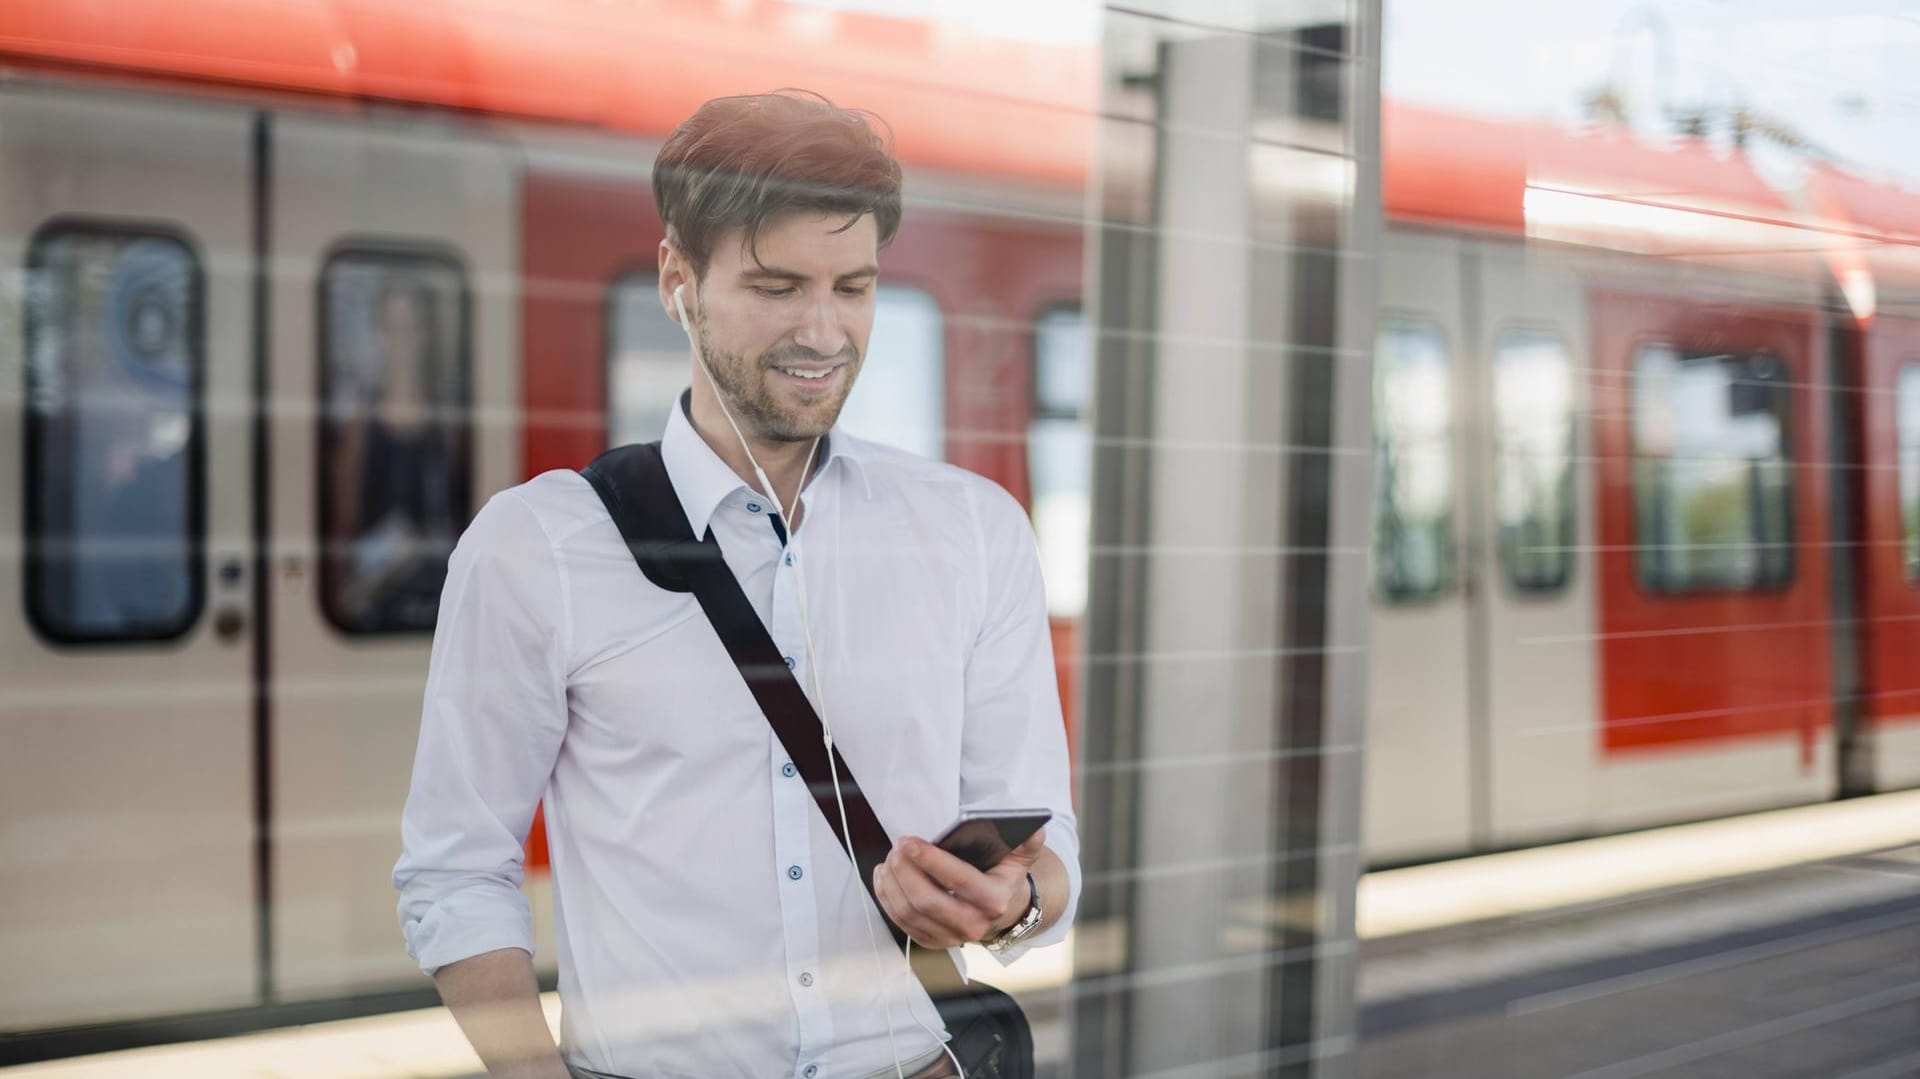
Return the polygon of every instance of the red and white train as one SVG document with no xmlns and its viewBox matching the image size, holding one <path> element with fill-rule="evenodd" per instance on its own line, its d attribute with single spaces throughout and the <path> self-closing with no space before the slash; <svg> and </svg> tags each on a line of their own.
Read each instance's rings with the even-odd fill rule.
<svg viewBox="0 0 1920 1079">
<path fill-rule="evenodd" d="M 907 225 L 887 252 L 871 364 L 844 422 L 996 478 L 1032 507 L 1047 567 L 1068 716 L 1076 724 L 1077 621 L 1084 605 L 1092 337 L 1087 329 L 1083 206 L 1093 154 L 1096 58 L 1084 51 L 981 41 L 918 24 L 757 3 L 514 5 L 458 0 L 403 6 L 324 0 L 233 13 L 222 0 L 16 0 L 0 17 L 0 356 L 0 441 L 23 447 L 20 468 L 0 469 L 0 524 L 21 567 L 0 577 L 0 1050 L 76 1026 L 370 993 L 419 984 L 399 944 L 389 881 L 437 590 L 435 558 L 487 493 L 657 430 L 688 369 L 683 342 L 651 297 L 658 224 L 646 177 L 658 140 L 709 96 L 795 84 L 886 114 L 909 172 Z M 1920 784 L 1920 474 L 1920 197 L 1818 167 L 1789 199 L 1738 157 L 1388 106 L 1377 388 L 1376 588 L 1371 624 L 1366 845 L 1375 862 L 1437 856 L 1834 797 L 1842 770 L 1881 788 Z"/>
</svg>

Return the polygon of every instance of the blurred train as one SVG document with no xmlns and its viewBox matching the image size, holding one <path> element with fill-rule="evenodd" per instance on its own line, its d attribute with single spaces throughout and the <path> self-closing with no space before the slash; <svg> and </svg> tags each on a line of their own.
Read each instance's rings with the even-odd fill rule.
<svg viewBox="0 0 1920 1079">
<path fill-rule="evenodd" d="M 261 8 L 237 24 L 220 0 L 18 0 L 0 20 L 0 439 L 22 447 L 21 468 L 0 470 L 0 522 L 22 569 L 0 575 L 0 971 L 0 1052 L 67 1028 L 417 987 L 399 942 L 389 884 L 445 550 L 489 492 L 658 431 L 688 372 L 683 337 L 659 310 L 651 279 L 660 232 L 646 177 L 659 138 L 707 97 L 795 84 L 886 114 L 909 172 L 907 225 L 885 254 L 872 352 L 845 426 L 993 476 L 1032 509 L 1047 573 L 1067 715 L 1073 709 L 1087 566 L 1094 341 L 1084 309 L 1097 58 L 1086 51 L 991 42 L 920 24 L 762 3 L 508 5 L 452 0 L 408 8 L 329 2 Z M 1366 841 L 1374 862 L 1427 858 L 1820 799 L 1920 782 L 1920 484 L 1920 197 L 1811 163 L 1801 189 L 1777 192 L 1738 155 L 1390 106 L 1385 117 L 1385 230 L 1376 357 L 1376 489 Z"/>
</svg>

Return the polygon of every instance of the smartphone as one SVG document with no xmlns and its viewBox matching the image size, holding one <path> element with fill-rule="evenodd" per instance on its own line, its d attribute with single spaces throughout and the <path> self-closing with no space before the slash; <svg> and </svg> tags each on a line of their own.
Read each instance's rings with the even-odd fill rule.
<svg viewBox="0 0 1920 1079">
<path fill-rule="evenodd" d="M 1045 809 L 1019 809 L 966 812 L 934 844 L 984 872 L 990 870 L 1049 821 L 1052 813 Z"/>
</svg>

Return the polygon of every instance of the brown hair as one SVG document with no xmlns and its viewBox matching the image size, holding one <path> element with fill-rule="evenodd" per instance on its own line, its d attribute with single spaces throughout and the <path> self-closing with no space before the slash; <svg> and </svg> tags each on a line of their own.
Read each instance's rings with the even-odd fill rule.
<svg viewBox="0 0 1920 1079">
<path fill-rule="evenodd" d="M 739 227 L 750 252 L 764 223 L 779 215 L 799 211 L 847 215 L 846 229 L 868 214 L 874 215 L 881 247 L 893 238 L 901 219 L 901 169 L 891 150 L 891 131 L 876 114 L 837 107 L 822 96 L 805 91 L 783 90 L 767 94 L 716 98 L 706 103 L 668 136 L 655 161 L 651 182 L 663 223 L 697 278 L 705 274 L 715 240 Z"/>
</svg>

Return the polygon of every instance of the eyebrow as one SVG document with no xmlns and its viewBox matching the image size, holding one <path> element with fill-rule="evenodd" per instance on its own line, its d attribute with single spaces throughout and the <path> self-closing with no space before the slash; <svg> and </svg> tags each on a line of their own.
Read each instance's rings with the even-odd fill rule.
<svg viewBox="0 0 1920 1079">
<path fill-rule="evenodd" d="M 796 282 L 803 282 L 808 279 L 808 275 L 796 271 L 774 267 L 761 266 L 742 271 L 742 276 L 747 278 L 768 279 Z M 878 276 L 878 266 L 867 265 L 839 276 L 836 280 L 842 282 L 857 278 Z"/>
</svg>

